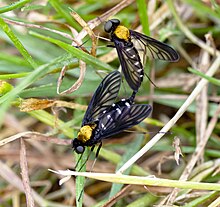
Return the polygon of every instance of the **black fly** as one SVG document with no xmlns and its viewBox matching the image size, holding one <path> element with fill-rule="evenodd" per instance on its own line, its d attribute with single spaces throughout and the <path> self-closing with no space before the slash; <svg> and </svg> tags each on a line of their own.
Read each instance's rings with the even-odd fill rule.
<svg viewBox="0 0 220 207">
<path fill-rule="evenodd" d="M 179 60 L 179 56 L 177 52 L 172 48 L 168 45 L 154 39 L 132 30 L 130 30 L 125 27 L 120 25 L 120 21 L 117 19 L 111 19 L 106 22 L 104 26 L 105 31 L 111 35 L 111 40 L 114 44 L 117 51 L 122 69 L 126 80 L 133 91 L 137 92 L 143 80 L 144 73 L 143 64 L 145 61 L 146 57 L 174 62 Z"/>
<path fill-rule="evenodd" d="M 152 110 L 151 106 L 147 104 L 133 104 L 134 94 L 128 99 L 123 99 L 115 103 L 120 88 L 121 80 L 121 75 L 119 71 L 114 71 L 105 77 L 97 89 L 92 98 L 89 104 L 83 120 L 82 125 L 77 137 L 72 142 L 72 146 L 75 151 L 79 154 L 83 153 L 86 147 L 92 147 L 91 150 L 93 150 L 96 144 L 100 143 L 99 147 L 97 151 L 96 156 L 98 156 L 98 153 L 101 147 L 102 140 L 108 138 L 125 130 L 133 126 L 138 124 L 148 116 Z"/>
</svg>

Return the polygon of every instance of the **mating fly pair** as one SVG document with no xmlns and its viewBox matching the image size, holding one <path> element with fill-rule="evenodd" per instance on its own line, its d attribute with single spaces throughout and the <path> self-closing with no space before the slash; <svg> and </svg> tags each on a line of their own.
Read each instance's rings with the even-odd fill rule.
<svg viewBox="0 0 220 207">
<path fill-rule="evenodd" d="M 91 151 L 93 150 L 96 144 L 100 143 L 96 155 L 97 156 L 101 147 L 102 140 L 110 137 L 138 124 L 148 116 L 152 110 L 151 106 L 147 104 L 134 104 L 133 102 L 136 94 L 143 80 L 144 72 L 142 60 L 145 60 L 147 56 L 152 58 L 176 62 L 179 58 L 178 53 L 172 48 L 166 44 L 132 30 L 130 30 L 125 27 L 120 25 L 120 21 L 117 19 L 111 19 L 105 23 L 104 30 L 111 35 L 111 41 L 113 42 L 118 54 L 123 73 L 127 82 L 133 91 L 133 93 L 131 97 L 127 99 L 123 99 L 117 102 L 116 101 L 119 92 L 121 81 L 121 74 L 117 71 L 111 73 L 104 78 L 94 94 L 90 102 L 82 123 L 82 126 L 77 137 L 73 140 L 72 145 L 73 149 L 79 154 L 83 153 L 86 147 L 91 147 Z"/>
<path fill-rule="evenodd" d="M 130 30 L 120 24 L 120 21 L 117 19 L 111 19 L 106 22 L 104 26 L 105 31 L 110 34 L 111 40 L 114 44 L 115 49 L 116 48 L 123 73 L 128 84 L 132 90 L 133 90 L 136 94 L 143 80 L 144 70 L 143 66 L 145 63 L 146 57 L 151 57 L 149 58 L 164 60 L 172 62 L 175 62 L 179 60 L 179 56 L 177 52 L 172 48 L 168 45 L 154 39 L 132 30 Z"/>
<path fill-rule="evenodd" d="M 103 140 L 121 132 L 138 124 L 148 116 L 152 110 L 151 106 L 147 104 L 134 104 L 134 92 L 131 97 L 127 99 L 123 99 L 117 102 L 116 101 L 119 91 L 121 83 L 121 72 L 115 71 L 106 76 L 98 87 L 93 96 L 88 106 L 87 110 L 83 119 L 82 125 L 77 137 L 72 142 L 72 146 L 75 151 L 79 154 L 83 153 L 86 147 L 91 147 L 91 151 L 93 150 L 96 144 L 100 143 L 96 153 L 97 157 L 101 146 Z"/>
</svg>

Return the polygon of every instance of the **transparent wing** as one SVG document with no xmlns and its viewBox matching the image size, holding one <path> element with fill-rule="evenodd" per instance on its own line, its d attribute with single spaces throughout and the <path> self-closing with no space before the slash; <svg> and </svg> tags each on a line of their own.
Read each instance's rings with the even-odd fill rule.
<svg viewBox="0 0 220 207">
<path fill-rule="evenodd" d="M 134 44 L 127 44 L 121 41 L 116 40 L 118 39 L 113 39 L 119 58 L 120 63 L 122 68 L 123 73 L 127 82 L 132 89 L 137 92 L 143 80 L 144 73 L 143 66 L 140 59 L 138 52 L 133 45 Z"/>
<path fill-rule="evenodd" d="M 98 87 L 93 96 L 89 104 L 83 120 L 82 126 L 95 120 L 110 106 L 113 104 L 118 94 L 120 88 L 121 80 L 121 76 L 120 72 L 116 71 L 114 71 L 106 76 Z"/>
<path fill-rule="evenodd" d="M 151 111 L 152 111 L 152 107 L 150 105 L 146 104 L 136 104 L 128 106 L 126 105 L 117 108 L 113 108 L 107 113 L 102 116 L 99 121 L 98 128 L 99 129 L 98 133 L 94 136 L 94 140 L 96 143 L 101 141 L 101 139 L 107 138 L 111 136 L 119 133 L 138 124 L 147 117 L 148 117 Z"/>
<path fill-rule="evenodd" d="M 128 30 L 130 31 L 131 40 L 138 51 L 140 56 L 142 56 L 141 59 L 141 61 L 142 59 L 144 64 L 146 57 L 151 57 L 149 58 L 164 60 L 168 61 L 175 62 L 179 60 L 179 55 L 173 48 L 166 44 L 147 36 L 132 30 Z"/>
</svg>

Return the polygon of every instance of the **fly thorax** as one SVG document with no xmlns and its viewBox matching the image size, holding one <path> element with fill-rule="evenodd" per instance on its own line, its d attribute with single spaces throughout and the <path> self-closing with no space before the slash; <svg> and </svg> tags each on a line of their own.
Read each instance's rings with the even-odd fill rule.
<svg viewBox="0 0 220 207">
<path fill-rule="evenodd" d="M 126 27 L 122 26 L 119 25 L 115 30 L 114 33 L 115 34 L 117 38 L 122 39 L 126 41 L 129 41 L 130 39 L 130 33 L 128 29 Z"/>
<path fill-rule="evenodd" d="M 78 133 L 77 139 L 83 142 L 84 143 L 91 138 L 92 134 L 92 128 L 88 125 L 86 125 L 82 127 Z"/>
<path fill-rule="evenodd" d="M 78 133 L 78 140 L 82 141 L 84 143 L 90 139 L 92 135 L 93 131 L 93 129 L 97 126 L 95 125 L 86 125 L 82 127 Z"/>
</svg>

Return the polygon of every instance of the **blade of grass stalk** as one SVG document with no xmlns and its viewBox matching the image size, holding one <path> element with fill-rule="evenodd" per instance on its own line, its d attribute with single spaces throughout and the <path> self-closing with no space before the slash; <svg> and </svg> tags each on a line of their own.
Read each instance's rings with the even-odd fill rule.
<svg viewBox="0 0 220 207">
<path fill-rule="evenodd" d="M 220 197 L 217 197 L 216 200 L 215 200 L 207 207 L 219 207 L 220 205 Z"/>
<path fill-rule="evenodd" d="M 151 195 L 153 194 L 147 193 L 149 194 L 143 194 L 145 195 L 141 197 L 127 205 L 127 207 L 143 207 L 150 206 L 154 206 L 154 201 L 155 203 L 158 199 L 158 197 Z"/>
<path fill-rule="evenodd" d="M 127 146 L 127 149 L 123 156 L 122 156 L 120 161 L 117 165 L 116 171 L 117 170 L 125 163 L 123 162 L 125 162 L 129 160 L 140 148 L 143 141 L 144 137 L 145 136 L 141 135 L 132 142 Z M 119 184 L 113 183 L 109 196 L 109 199 L 118 193 L 121 189 L 123 185 L 124 184 Z M 131 170 L 131 168 L 128 168 L 125 172 L 125 174 L 129 174 Z"/>
<path fill-rule="evenodd" d="M 32 1 L 33 0 L 19 0 L 21 1 L 17 1 L 7 6 L 5 6 L 0 8 L 0 13 L 3 13 L 11 11 L 22 7 L 26 4 Z"/>
<path fill-rule="evenodd" d="M 148 17 L 147 12 L 148 11 L 146 1 L 144 0 L 137 0 L 138 11 L 140 19 L 141 25 L 142 25 L 143 33 L 149 36 L 150 36 L 150 29 Z M 148 60 L 144 66 L 145 72 L 148 76 L 150 76 L 151 66 L 151 64 Z M 145 88 L 145 93 L 150 93 L 150 81 L 144 81 L 143 84 L 143 88 Z"/>
<path fill-rule="evenodd" d="M 32 31 L 30 31 L 30 34 L 34 36 L 42 39 L 53 43 L 59 46 L 70 53 L 75 57 L 76 57 L 81 60 L 82 60 L 88 64 L 89 64 L 100 69 L 106 70 L 108 71 L 112 71 L 113 69 L 111 66 L 90 55 L 77 48 L 74 47 L 68 44 L 56 39 L 48 37 L 45 36 Z"/>
<path fill-rule="evenodd" d="M 0 60 L 3 60 L 8 62 L 13 63 L 17 65 L 24 66 L 28 66 L 26 67 L 31 66 L 26 62 L 28 61 L 26 61 L 22 58 L 17 56 L 8 54 L 1 52 L 0 53 Z"/>
<path fill-rule="evenodd" d="M 217 79 L 212 77 L 208 76 L 201 72 L 192 68 L 188 68 L 188 72 L 189 70 L 190 72 L 199 76 L 206 79 L 207 80 L 211 83 L 215 85 L 220 86 L 220 80 Z"/>
<path fill-rule="evenodd" d="M 125 184 L 144 185 L 157 186 L 170 187 L 184 189 L 209 190 L 220 191 L 220 184 L 213 183 L 197 182 L 186 181 L 178 180 L 174 180 L 158 178 L 154 178 L 147 176 L 137 176 L 123 175 L 107 173 L 97 173 L 77 172 L 68 170 L 64 171 L 62 170 L 58 170 L 60 171 L 52 171 L 54 172 L 61 175 L 65 176 L 70 175 L 79 176 L 83 176 L 94 179 L 101 180 L 107 182 L 120 183 Z"/>
<path fill-rule="evenodd" d="M 82 207 L 83 205 L 83 199 L 84 189 L 85 181 L 85 177 L 81 176 L 76 176 L 76 206 L 78 207 Z M 82 165 L 86 162 L 88 155 L 88 153 L 89 149 L 87 148 L 86 147 L 82 157 L 81 156 L 81 155 L 76 153 L 75 151 L 74 155 L 75 154 L 76 163 L 78 163 L 78 167 L 77 165 L 76 170 L 77 172 L 81 167 L 81 171 L 84 172 L 86 171 L 86 163 L 82 168 Z"/>
<path fill-rule="evenodd" d="M 10 28 L 4 21 L 0 16 L 0 27 L 10 39 L 14 44 L 14 45 L 18 50 L 24 58 L 33 68 L 37 68 L 38 64 L 33 60 L 31 56 L 28 52 L 24 47 L 17 37 Z"/>
<path fill-rule="evenodd" d="M 144 0 L 138 0 L 136 1 L 137 3 L 139 16 L 141 24 L 143 29 L 143 33 L 149 36 L 150 36 L 149 22 L 148 19 L 147 10 L 148 12 L 146 1 Z"/>
<path fill-rule="evenodd" d="M 82 207 L 83 205 L 84 190 L 84 186 L 86 181 L 85 177 L 77 176 L 76 177 L 76 183 L 75 187 L 76 197 L 76 206 L 78 207 Z M 89 148 L 87 146 L 83 154 L 79 154 L 75 152 L 74 153 L 75 156 L 74 156 L 77 164 L 75 164 L 76 171 L 86 172 L 86 163 L 88 156 L 89 152 Z M 82 113 L 81 111 L 74 111 L 73 113 L 73 117 L 81 117 Z M 76 101 L 77 103 L 81 104 L 85 104 L 85 100 L 81 98 L 77 98 Z M 82 119 L 76 119 L 78 120 L 73 119 L 75 120 L 75 125 L 79 124 L 80 125 L 81 125 Z M 74 134 L 75 136 L 73 137 L 77 137 L 76 131 Z"/>
<path fill-rule="evenodd" d="M 196 198 L 190 202 L 185 204 L 183 207 L 197 207 L 203 204 L 207 201 L 209 200 L 209 201 L 216 197 L 217 194 L 218 196 L 219 192 L 214 191 L 214 192 L 209 193 L 206 195 L 201 196 L 197 198 Z"/>
<path fill-rule="evenodd" d="M 8 74 L 0 75 L 0 80 L 4 80 L 13 79 L 25 77 L 29 74 L 31 73 L 27 72 L 23 72 L 25 73 L 12 74 Z"/>
<path fill-rule="evenodd" d="M 49 0 L 49 2 L 52 6 L 66 21 L 70 25 L 74 28 L 80 29 L 79 25 L 75 23 L 75 22 L 71 15 L 70 16 L 70 11 L 67 6 L 65 9 L 65 4 L 61 3 L 60 0 L 56 1 L 58 0 Z"/>
<path fill-rule="evenodd" d="M 22 33 L 17 29 L 13 29 L 14 32 L 17 37 L 29 53 L 30 54 L 32 55 L 39 65 L 47 63 L 60 56 L 63 55 L 63 50 L 55 45 L 48 42 L 46 42 L 40 39 L 36 39 L 36 38 L 26 33 Z M 2 30 L 0 30 L 0 37 L 8 43 L 12 45 L 13 45 L 9 38 L 8 38 Z M 22 22 L 20 26 L 20 27 L 24 28 L 26 24 L 27 23 Z M 51 32 L 48 31 L 44 32 L 48 35 L 51 35 Z M 4 19 L 5 22 L 11 20 L 5 19 Z M 29 70 L 31 70 L 31 65 L 30 68 Z M 15 26 L 11 26 L 9 27 L 13 27 Z"/>
</svg>

